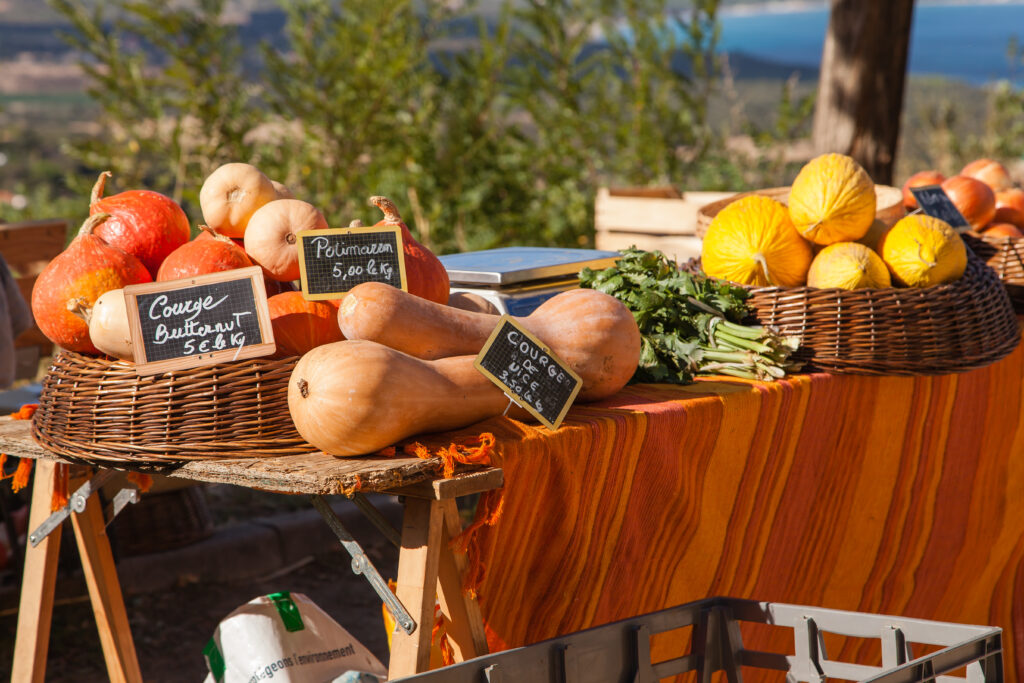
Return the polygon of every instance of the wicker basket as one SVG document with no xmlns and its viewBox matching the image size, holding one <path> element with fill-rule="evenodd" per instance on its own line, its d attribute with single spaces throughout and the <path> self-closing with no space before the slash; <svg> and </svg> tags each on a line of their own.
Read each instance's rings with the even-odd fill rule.
<svg viewBox="0 0 1024 683">
<path fill-rule="evenodd" d="M 981 259 L 985 261 L 996 273 L 1006 288 L 1015 309 L 1019 313 L 1024 313 L 1024 238 L 996 237 L 968 233 L 963 236 L 969 245 Z"/>
<path fill-rule="evenodd" d="M 64 457 L 90 462 L 173 464 L 195 459 L 253 457 L 307 453 L 316 450 L 298 435 L 290 418 L 287 402 L 287 382 L 298 358 L 274 360 L 253 359 L 149 376 L 138 376 L 130 363 L 63 351 L 56 356 L 43 382 L 39 406 L 32 423 L 33 437 L 44 447 Z"/>
<path fill-rule="evenodd" d="M 746 287 L 752 295 L 748 302 L 760 324 L 773 325 L 786 334 L 799 336 L 802 345 L 795 355 L 811 367 L 835 373 L 917 375 L 930 375 L 961 372 L 986 366 L 1008 355 L 1020 342 L 1021 330 L 1006 292 L 995 273 L 970 252 L 964 276 L 955 282 L 927 288 L 896 288 L 848 290 L 804 287 Z M 699 262 L 691 261 L 688 270 L 699 268 Z"/>
<path fill-rule="evenodd" d="M 716 214 L 730 203 L 743 197 L 755 194 L 767 196 L 777 200 L 784 204 L 788 203 L 790 187 L 777 187 L 739 193 L 727 198 L 706 205 L 697 210 L 696 235 L 703 238 Z M 901 189 L 889 186 L 875 184 L 876 200 L 876 218 L 882 221 L 891 227 L 905 214 Z"/>
</svg>

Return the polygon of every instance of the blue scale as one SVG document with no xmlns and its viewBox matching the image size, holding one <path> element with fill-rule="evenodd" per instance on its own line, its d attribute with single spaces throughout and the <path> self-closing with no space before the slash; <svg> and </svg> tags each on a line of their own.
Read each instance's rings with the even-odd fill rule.
<svg viewBox="0 0 1024 683">
<path fill-rule="evenodd" d="M 621 255 L 616 251 L 539 247 L 507 247 L 480 251 L 444 255 L 439 258 L 449 274 L 452 292 L 466 292 L 478 295 L 494 304 L 500 312 L 518 316 L 528 315 L 542 303 L 556 294 L 579 286 L 577 273 L 585 266 L 597 270 L 613 265 Z"/>
</svg>

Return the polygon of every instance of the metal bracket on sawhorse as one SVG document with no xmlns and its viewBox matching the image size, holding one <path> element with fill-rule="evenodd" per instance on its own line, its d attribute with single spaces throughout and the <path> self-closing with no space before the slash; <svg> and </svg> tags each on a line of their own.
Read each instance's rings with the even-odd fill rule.
<svg viewBox="0 0 1024 683">
<path fill-rule="evenodd" d="M 103 469 L 79 487 L 69 498 L 69 502 L 62 508 L 54 512 L 35 529 L 30 533 L 29 538 L 30 544 L 34 547 L 55 530 L 69 517 L 72 512 L 81 513 L 86 509 L 87 502 L 90 496 L 101 488 L 106 482 L 118 475 L 115 470 Z M 120 489 L 105 511 L 106 526 L 129 504 L 138 502 L 139 497 L 137 488 L 130 486 Z"/>
<path fill-rule="evenodd" d="M 412 634 L 417 628 L 417 624 L 408 611 L 388 586 L 359 544 L 345 527 L 337 515 L 321 495 L 313 495 L 310 500 L 352 558 L 352 570 L 357 574 L 362 574 L 382 600 L 398 625 L 408 634 Z"/>
</svg>

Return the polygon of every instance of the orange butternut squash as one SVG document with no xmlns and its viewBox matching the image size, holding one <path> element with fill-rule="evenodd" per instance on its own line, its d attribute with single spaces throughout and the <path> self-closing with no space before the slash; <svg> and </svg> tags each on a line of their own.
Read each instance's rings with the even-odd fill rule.
<svg viewBox="0 0 1024 683">
<path fill-rule="evenodd" d="M 629 381 L 638 366 L 641 343 L 640 332 L 632 313 L 618 299 L 593 289 L 575 289 L 558 294 L 545 302 L 527 317 L 516 318 L 577 373 L 583 381 L 579 400 L 596 400 L 616 393 Z M 374 341 L 424 360 L 478 354 L 498 322 L 499 316 L 459 309 L 429 301 L 382 283 L 368 282 L 353 288 L 342 302 L 338 314 L 339 327 L 346 338 Z"/>
<path fill-rule="evenodd" d="M 509 403 L 503 392 L 473 367 L 473 355 L 425 361 L 371 341 L 347 340 L 316 347 L 301 357 L 291 375 L 288 388 L 289 409 L 297 431 L 306 441 L 327 453 L 338 456 L 355 456 L 369 454 L 415 434 L 459 428 L 502 413 Z"/>
</svg>

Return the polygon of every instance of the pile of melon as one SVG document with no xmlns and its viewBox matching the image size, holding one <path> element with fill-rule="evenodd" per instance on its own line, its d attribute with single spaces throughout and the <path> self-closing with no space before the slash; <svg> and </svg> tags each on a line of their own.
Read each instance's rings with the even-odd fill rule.
<svg viewBox="0 0 1024 683">
<path fill-rule="evenodd" d="M 324 215 L 313 205 L 293 197 L 289 190 L 248 163 L 228 163 L 216 169 L 202 184 L 199 198 L 204 224 L 193 240 L 187 214 L 172 199 L 150 190 L 130 190 L 104 198 L 105 184 L 111 173 L 102 173 L 92 191 L 88 218 L 70 244 L 38 277 L 32 293 L 32 312 L 41 331 L 58 346 L 74 352 L 134 360 L 122 288 L 128 285 L 176 280 L 256 265 L 262 267 L 278 357 L 295 356 L 343 338 L 336 321 L 337 302 L 307 301 L 297 289 L 299 269 L 296 233 L 329 227 Z M 379 225 L 402 226 L 409 292 L 443 303 L 447 301 L 449 285 L 446 270 L 437 258 L 415 240 L 388 199 L 377 196 L 370 201 L 385 211 Z"/>
<path fill-rule="evenodd" d="M 909 188 L 927 185 L 940 185 L 971 226 L 973 233 L 992 238 L 1024 238 L 1024 189 L 1016 186 L 1005 166 L 996 160 L 981 158 L 966 164 L 958 175 L 947 177 L 935 170 L 920 171 L 910 176 L 903 185 L 903 202 L 908 211 L 917 209 L 917 202 Z"/>
<path fill-rule="evenodd" d="M 905 216 L 891 227 L 876 219 L 875 185 L 866 171 L 849 156 L 828 153 L 811 160 L 800 171 L 790 187 L 788 206 L 765 195 L 748 195 L 731 202 L 714 217 L 702 243 L 702 266 L 707 275 L 746 285 L 854 289 L 900 287 L 927 287 L 957 280 L 965 273 L 967 259 L 966 248 L 958 233 L 945 222 L 919 213 Z"/>
</svg>

